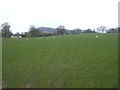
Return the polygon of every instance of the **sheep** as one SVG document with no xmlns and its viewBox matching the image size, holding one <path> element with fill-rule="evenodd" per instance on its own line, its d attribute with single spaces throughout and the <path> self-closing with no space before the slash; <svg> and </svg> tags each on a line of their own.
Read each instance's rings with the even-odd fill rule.
<svg viewBox="0 0 120 90">
<path fill-rule="evenodd" d="M 98 36 L 95 37 L 98 38 Z"/>
</svg>

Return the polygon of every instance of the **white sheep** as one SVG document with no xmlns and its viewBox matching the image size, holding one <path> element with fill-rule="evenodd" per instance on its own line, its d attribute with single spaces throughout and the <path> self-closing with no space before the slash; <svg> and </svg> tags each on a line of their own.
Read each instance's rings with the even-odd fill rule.
<svg viewBox="0 0 120 90">
<path fill-rule="evenodd" d="M 98 36 L 95 37 L 98 38 Z"/>
</svg>

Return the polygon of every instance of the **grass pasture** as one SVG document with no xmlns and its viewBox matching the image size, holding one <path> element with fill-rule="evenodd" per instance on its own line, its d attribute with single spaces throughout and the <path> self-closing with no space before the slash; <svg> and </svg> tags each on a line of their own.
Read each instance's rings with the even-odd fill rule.
<svg viewBox="0 0 120 90">
<path fill-rule="evenodd" d="M 117 34 L 99 34 L 93 33 L 95 34 L 85 34 L 67 35 L 61 36 L 63 37 L 57 36 L 42 37 L 36 38 L 27 38 L 13 39 L 9 39 L 3 40 L 3 48 L 2 55 L 3 61 L 2 59 L 3 67 L 3 87 L 8 88 L 62 88 L 117 88 L 118 78 L 118 39 Z M 98 38 L 96 36 L 97 34 Z"/>
</svg>

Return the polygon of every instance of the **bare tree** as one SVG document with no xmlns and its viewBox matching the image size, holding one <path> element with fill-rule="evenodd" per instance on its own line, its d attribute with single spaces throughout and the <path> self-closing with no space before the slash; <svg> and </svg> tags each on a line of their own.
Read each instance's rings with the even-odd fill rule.
<svg viewBox="0 0 120 90">
<path fill-rule="evenodd" d="M 106 27 L 104 26 L 99 26 L 97 29 L 97 31 L 100 31 L 98 32 L 102 31 L 102 34 L 105 30 L 106 32 Z"/>
</svg>

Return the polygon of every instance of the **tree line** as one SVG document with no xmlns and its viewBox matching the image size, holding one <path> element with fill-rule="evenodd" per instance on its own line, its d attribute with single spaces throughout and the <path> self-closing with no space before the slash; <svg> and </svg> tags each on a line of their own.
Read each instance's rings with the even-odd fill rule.
<svg viewBox="0 0 120 90">
<path fill-rule="evenodd" d="M 100 26 L 96 28 L 96 31 L 94 28 L 94 30 L 87 28 L 89 29 L 83 30 L 78 28 L 71 30 L 69 30 L 65 29 L 65 26 L 61 26 L 63 25 L 57 27 L 53 32 L 46 32 L 42 30 L 39 30 L 41 29 L 34 26 L 35 25 L 31 25 L 28 31 L 29 32 L 24 32 L 20 33 L 18 32 L 14 34 L 13 34 L 11 29 L 10 31 L 10 27 L 11 27 L 9 23 L 7 22 L 3 23 L 1 26 L 0 33 L 1 33 L 3 38 L 11 38 L 9 37 L 14 36 L 18 38 L 20 37 L 18 36 L 25 37 L 40 37 L 47 36 L 60 35 L 61 36 L 67 34 L 73 34 L 88 33 L 105 33 L 103 32 L 108 33 L 120 33 L 120 27 L 114 28 L 110 28 L 108 29 L 107 30 L 105 26 Z"/>
</svg>

